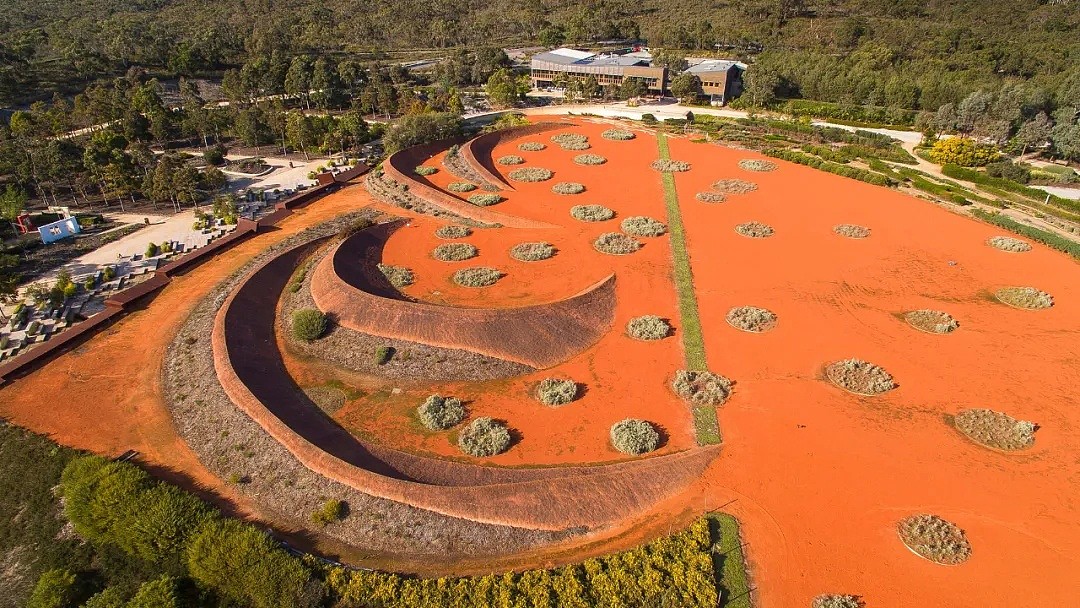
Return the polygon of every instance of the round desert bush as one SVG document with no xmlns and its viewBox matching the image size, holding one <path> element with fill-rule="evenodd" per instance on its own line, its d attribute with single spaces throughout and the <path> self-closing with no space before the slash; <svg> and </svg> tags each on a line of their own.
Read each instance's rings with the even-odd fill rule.
<svg viewBox="0 0 1080 608">
<path fill-rule="evenodd" d="M 534 142 L 530 141 L 519 144 L 518 148 L 522 151 L 540 151 L 546 149 L 546 144 L 539 142 Z"/>
<path fill-rule="evenodd" d="M 392 285 L 399 289 L 412 284 L 414 280 L 414 276 L 411 270 L 404 267 L 383 264 L 379 263 L 378 268 Z"/>
<path fill-rule="evenodd" d="M 327 318 L 321 311 L 308 308 L 295 311 L 292 316 L 292 332 L 295 338 L 308 342 L 314 341 L 322 336 L 325 332 L 327 328 Z"/>
<path fill-rule="evenodd" d="M 1026 309 L 1044 309 L 1053 306 L 1053 297 L 1047 293 L 1032 287 L 1006 287 L 995 292 L 995 297 L 1001 302 L 1014 307 Z"/>
<path fill-rule="evenodd" d="M 580 165 L 600 165 L 607 162 L 606 158 L 602 156 L 594 154 L 581 154 L 573 157 L 573 162 Z"/>
<path fill-rule="evenodd" d="M 656 159 L 651 165 L 653 169 L 662 172 L 684 172 L 689 171 L 691 167 L 689 162 L 666 159 Z"/>
<path fill-rule="evenodd" d="M 660 317 L 655 315 L 647 315 L 633 318 L 628 322 L 626 330 L 628 335 L 633 338 L 640 340 L 658 340 L 666 337 L 670 334 L 672 327 L 667 321 Z"/>
<path fill-rule="evenodd" d="M 507 176 L 513 180 L 523 182 L 537 182 L 549 180 L 554 176 L 553 172 L 545 168 L 533 167 L 526 167 L 511 171 Z"/>
<path fill-rule="evenodd" d="M 777 321 L 777 316 L 772 312 L 766 309 L 750 306 L 734 307 L 727 313 L 726 318 L 727 322 L 737 329 L 750 332 L 763 332 L 773 328 Z"/>
<path fill-rule="evenodd" d="M 506 155 L 497 159 L 497 163 L 501 165 L 518 165 L 525 163 L 524 158 L 518 155 Z"/>
<path fill-rule="evenodd" d="M 700 192 L 695 195 L 696 199 L 702 202 L 709 203 L 723 203 L 726 199 L 726 195 L 716 192 Z"/>
<path fill-rule="evenodd" d="M 738 166 L 744 170 L 758 172 L 767 172 L 777 169 L 777 165 L 771 161 L 754 159 L 745 159 L 739 161 Z"/>
<path fill-rule="evenodd" d="M 634 139 L 637 136 L 632 132 L 627 130 L 617 129 L 609 129 L 602 132 L 601 136 L 606 139 L 618 141 L 625 141 Z"/>
<path fill-rule="evenodd" d="M 555 254 L 556 250 L 550 243 L 542 242 L 528 242 L 515 245 L 510 251 L 510 255 L 515 259 L 522 261 L 539 261 L 551 258 Z"/>
<path fill-rule="evenodd" d="M 719 405 L 724 403 L 731 394 L 733 384 L 731 380 L 709 371 L 701 371 L 679 370 L 676 375 L 672 385 L 674 392 L 687 402 L 697 405 Z"/>
<path fill-rule="evenodd" d="M 620 452 L 633 455 L 639 455 L 654 451 L 660 444 L 660 435 L 651 423 L 643 420 L 628 418 L 614 424 L 610 430 L 610 437 L 612 445 Z"/>
<path fill-rule="evenodd" d="M 608 232 L 600 235 L 594 243 L 594 248 L 603 253 L 614 255 L 625 255 L 635 252 L 641 248 L 642 244 L 631 236 L 621 233 Z"/>
<path fill-rule="evenodd" d="M 868 362 L 857 359 L 847 359 L 832 363 L 826 367 L 827 378 L 834 384 L 851 392 L 864 395 L 877 395 L 893 389 L 897 386 L 892 376 L 884 369 Z"/>
<path fill-rule="evenodd" d="M 905 313 L 904 320 L 917 329 L 931 333 L 941 334 L 950 333 L 959 327 L 959 323 L 950 315 L 946 312 L 927 309 L 922 309 Z"/>
<path fill-rule="evenodd" d="M 763 238 L 768 237 L 774 234 L 774 230 L 772 227 L 760 222 L 754 221 L 740 224 L 735 227 L 735 231 L 740 234 L 752 238 Z"/>
<path fill-rule="evenodd" d="M 428 176 L 437 173 L 438 169 L 436 167 L 424 166 L 418 166 L 414 168 L 414 172 L 418 175 L 424 176 Z"/>
<path fill-rule="evenodd" d="M 586 136 L 573 133 L 563 133 L 552 136 L 551 140 L 558 144 L 562 148 L 566 150 L 584 150 L 589 148 L 588 139 Z"/>
<path fill-rule="evenodd" d="M 465 416 L 465 410 L 461 401 L 453 397 L 445 397 L 435 394 L 428 397 L 417 409 L 418 416 L 422 424 L 430 430 L 436 431 L 449 429 L 462 421 Z"/>
<path fill-rule="evenodd" d="M 631 216 L 622 220 L 621 227 L 625 233 L 636 236 L 649 237 L 655 237 L 663 235 L 667 231 L 667 226 L 662 222 L 646 216 Z"/>
<path fill-rule="evenodd" d="M 477 189 L 477 186 L 471 183 L 465 182 L 451 182 L 447 187 L 447 189 L 453 192 L 459 193 L 463 193 L 472 191 Z"/>
<path fill-rule="evenodd" d="M 560 182 L 552 186 L 552 192 L 563 195 L 570 195 L 579 194 L 585 191 L 585 186 L 579 183 L 573 182 Z"/>
<path fill-rule="evenodd" d="M 1026 252 L 1031 250 L 1032 246 L 1028 243 L 1022 240 L 1006 236 L 995 236 L 988 239 L 987 243 L 993 247 L 1004 251 L 1015 252 Z"/>
<path fill-rule="evenodd" d="M 489 206 L 494 205 L 502 201 L 502 196 L 496 194 L 485 193 L 487 194 L 475 194 L 468 197 L 468 201 L 473 204 L 479 206 Z"/>
<path fill-rule="evenodd" d="M 455 225 L 447 225 L 439 228 L 435 231 L 435 235 L 440 238 L 447 239 L 451 239 L 464 238 L 470 236 L 472 232 L 471 229 L 465 226 Z"/>
<path fill-rule="evenodd" d="M 844 595 L 829 594 L 825 595 L 820 595 L 814 598 L 810 608 L 861 608 L 861 604 L 858 596 L 852 595 Z"/>
<path fill-rule="evenodd" d="M 1010 451 L 1024 449 L 1033 445 L 1038 427 L 1034 422 L 1016 419 L 1006 414 L 988 409 L 970 409 L 959 412 L 953 419 L 954 426 L 970 439 L 982 445 L 1002 450 Z"/>
<path fill-rule="evenodd" d="M 723 179 L 716 182 L 712 185 L 712 189 L 725 194 L 743 194 L 755 191 L 758 187 L 756 183 L 751 182 L 741 179 L 734 178 L 730 179 Z"/>
<path fill-rule="evenodd" d="M 898 523 L 897 530 L 902 542 L 915 553 L 933 562 L 945 565 L 959 564 L 967 560 L 971 553 L 971 547 L 963 530 L 954 524 L 935 515 L 921 514 L 906 518 Z"/>
<path fill-rule="evenodd" d="M 615 216 L 615 212 L 611 209 L 600 205 L 579 205 L 571 208 L 570 211 L 571 216 L 581 221 L 590 222 L 596 222 L 610 220 Z"/>
<path fill-rule="evenodd" d="M 435 259 L 449 262 L 466 260 L 476 256 L 479 250 L 473 245 L 468 243 L 446 243 L 438 246 L 433 250 L 432 254 Z"/>
<path fill-rule="evenodd" d="M 459 285 L 466 287 L 486 287 L 495 284 L 503 275 L 499 270 L 488 267 L 470 267 L 455 272 L 453 276 L 453 281 Z"/>
<path fill-rule="evenodd" d="M 869 237 L 871 232 L 870 229 L 865 227 L 851 224 L 842 224 L 834 226 L 833 230 L 836 234 L 850 238 L 856 239 L 860 239 Z"/>
<path fill-rule="evenodd" d="M 482 417 L 473 420 L 459 433 L 458 444 L 460 448 L 466 454 L 477 457 L 485 457 L 497 455 L 507 450 L 511 442 L 510 430 L 503 424 L 489 417 Z"/>
<path fill-rule="evenodd" d="M 578 386 L 576 382 L 567 379 L 551 378 L 546 378 L 538 384 L 536 391 L 536 397 L 541 403 L 551 406 L 557 406 L 569 403 L 576 398 L 578 391 Z"/>
</svg>

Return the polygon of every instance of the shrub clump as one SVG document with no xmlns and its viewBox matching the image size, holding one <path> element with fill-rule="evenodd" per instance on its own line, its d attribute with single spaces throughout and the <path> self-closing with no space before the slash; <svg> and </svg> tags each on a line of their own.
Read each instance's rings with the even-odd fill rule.
<svg viewBox="0 0 1080 608">
<path fill-rule="evenodd" d="M 477 288 L 490 286 L 496 283 L 503 275 L 500 271 L 494 268 L 486 267 L 472 267 L 459 270 L 453 274 L 453 281 L 459 285 L 466 287 L 472 287 Z"/>
<path fill-rule="evenodd" d="M 1004 251 L 1013 252 L 1026 252 L 1031 250 L 1032 246 L 1028 243 L 1022 240 L 1006 236 L 995 236 L 988 239 L 987 243 L 993 247 Z"/>
<path fill-rule="evenodd" d="M 411 270 L 405 267 L 390 265 L 379 263 L 378 268 L 392 285 L 396 288 L 400 289 L 412 284 L 414 280 L 414 276 Z"/>
<path fill-rule="evenodd" d="M 812 602 L 811 608 L 861 608 L 862 605 L 858 596 L 852 595 L 844 595 L 829 594 L 825 595 L 820 595 L 814 598 Z"/>
<path fill-rule="evenodd" d="M 755 191 L 758 187 L 756 183 L 736 178 L 730 179 L 723 179 L 716 182 L 712 185 L 712 189 L 725 194 L 744 194 Z"/>
<path fill-rule="evenodd" d="M 487 457 L 499 454 L 507 450 L 511 442 L 510 432 L 507 426 L 489 417 L 482 417 L 474 420 L 459 433 L 458 444 L 463 453 L 476 457 Z"/>
<path fill-rule="evenodd" d="M 633 338 L 640 340 L 658 340 L 666 337 L 671 334 L 672 327 L 667 321 L 660 317 L 655 315 L 647 315 L 633 318 L 628 322 L 626 330 L 628 335 Z"/>
<path fill-rule="evenodd" d="M 959 564 L 967 560 L 971 553 L 971 547 L 963 530 L 954 524 L 935 515 L 919 514 L 901 520 L 897 527 L 899 536 L 904 544 L 915 553 L 938 564 L 949 565 Z"/>
<path fill-rule="evenodd" d="M 776 325 L 777 319 L 777 315 L 769 310 L 762 308 L 750 306 L 734 307 L 727 313 L 726 318 L 727 322 L 734 327 L 743 331 L 759 333 L 772 329 Z"/>
<path fill-rule="evenodd" d="M 477 189 L 477 186 L 471 183 L 465 182 L 451 182 L 447 187 L 447 189 L 453 192 L 460 193 L 470 192 Z"/>
<path fill-rule="evenodd" d="M 667 231 L 667 226 L 663 223 L 655 219 L 645 216 L 631 216 L 622 220 L 621 227 L 625 233 L 636 236 L 649 237 L 655 237 L 663 235 Z"/>
<path fill-rule="evenodd" d="M 1009 451 L 1025 449 L 1033 445 L 1038 425 L 1029 421 L 1016 419 L 1006 414 L 988 409 L 970 409 L 959 412 L 952 421 L 956 428 L 971 440 L 988 447 Z"/>
<path fill-rule="evenodd" d="M 695 405 L 721 405 L 728 399 L 732 391 L 733 382 L 729 379 L 709 371 L 678 370 L 672 385 L 674 392 L 684 400 Z"/>
<path fill-rule="evenodd" d="M 774 234 L 774 229 L 770 226 L 760 222 L 753 221 L 737 225 L 734 230 L 740 234 L 752 238 L 765 238 Z"/>
<path fill-rule="evenodd" d="M 435 167 L 425 166 L 418 166 L 414 168 L 414 173 L 421 176 L 428 176 L 437 173 L 438 169 Z"/>
<path fill-rule="evenodd" d="M 497 194 L 487 193 L 475 194 L 468 197 L 468 201 L 472 204 L 485 207 L 497 204 L 503 200 L 501 196 Z"/>
<path fill-rule="evenodd" d="M 826 367 L 827 376 L 831 382 L 840 387 L 851 392 L 864 395 L 877 395 L 893 389 L 897 386 L 892 376 L 884 369 L 868 362 L 853 358 L 835 362 Z"/>
<path fill-rule="evenodd" d="M 539 142 L 534 142 L 530 141 L 519 144 L 518 149 L 522 151 L 532 152 L 533 151 L 540 151 L 546 149 L 546 144 Z"/>
<path fill-rule="evenodd" d="M 325 332 L 327 328 L 327 318 L 321 311 L 309 308 L 295 311 L 292 316 L 292 332 L 295 338 L 308 342 L 314 341 L 322 336 Z"/>
<path fill-rule="evenodd" d="M 659 446 L 660 440 L 659 433 L 651 423 L 643 420 L 628 418 L 614 424 L 610 430 L 610 437 L 612 445 L 620 452 L 633 455 L 639 455 L 654 451 Z"/>
<path fill-rule="evenodd" d="M 395 352 L 394 348 L 390 346 L 378 346 L 374 353 L 374 360 L 377 365 L 383 365 L 387 363 L 392 359 Z"/>
<path fill-rule="evenodd" d="M 635 252 L 641 248 L 641 242 L 628 235 L 621 233 L 608 232 L 600 235 L 594 243 L 594 248 L 600 252 L 612 255 L 625 255 Z"/>
<path fill-rule="evenodd" d="M 552 186 L 552 192 L 563 195 L 570 195 L 579 194 L 585 191 L 585 186 L 579 183 L 573 182 L 560 182 Z"/>
<path fill-rule="evenodd" d="M 834 226 L 833 230 L 836 234 L 850 238 L 856 239 L 860 239 L 869 237 L 871 232 L 870 229 L 865 227 L 851 224 L 842 224 Z"/>
<path fill-rule="evenodd" d="M 997 290 L 994 295 L 996 299 L 1003 303 L 1014 307 L 1026 309 L 1044 309 L 1053 306 L 1053 297 L 1047 293 L 1032 287 L 1007 287 Z"/>
<path fill-rule="evenodd" d="M 571 216 L 581 221 L 590 222 L 596 222 L 610 220 L 615 216 L 615 212 L 611 209 L 601 205 L 579 205 L 571 208 L 570 211 Z"/>
<path fill-rule="evenodd" d="M 594 154 L 581 154 L 573 157 L 573 162 L 580 165 L 601 165 L 607 162 L 606 158 L 602 156 Z"/>
<path fill-rule="evenodd" d="M 519 165 L 525 163 L 524 158 L 518 155 L 506 155 L 497 159 L 497 163 L 501 165 Z"/>
<path fill-rule="evenodd" d="M 320 509 L 314 512 L 311 517 L 312 521 L 318 525 L 325 526 L 340 520 L 344 518 L 346 513 L 346 506 L 343 501 L 336 499 L 330 499 L 325 502 Z"/>
<path fill-rule="evenodd" d="M 554 173 L 548 169 L 537 167 L 526 167 L 514 170 L 509 173 L 508 177 L 513 180 L 523 182 L 539 182 L 548 180 L 552 178 Z"/>
<path fill-rule="evenodd" d="M 478 254 L 478 250 L 474 245 L 467 243 L 446 243 L 438 246 L 433 250 L 432 254 L 435 259 L 449 262 L 466 260 L 474 257 Z"/>
<path fill-rule="evenodd" d="M 609 129 L 602 132 L 601 136 L 606 139 L 618 141 L 625 141 L 634 139 L 637 136 L 631 131 L 620 129 Z"/>
<path fill-rule="evenodd" d="M 744 170 L 756 172 L 765 172 L 772 171 L 778 168 L 777 164 L 770 161 L 755 159 L 745 159 L 739 161 L 738 166 Z"/>
<path fill-rule="evenodd" d="M 551 406 L 557 406 L 564 405 L 571 402 L 577 397 L 578 391 L 578 384 L 572 380 L 555 378 L 546 378 L 538 384 L 536 391 L 536 397 L 541 403 Z"/>
<path fill-rule="evenodd" d="M 563 133 L 552 136 L 550 139 L 556 143 L 565 150 L 585 150 L 591 147 L 586 136 L 580 134 L 570 133 Z"/>
<path fill-rule="evenodd" d="M 555 247 L 549 243 L 543 242 L 526 242 L 514 246 L 510 251 L 510 255 L 515 259 L 528 262 L 545 260 L 553 257 L 556 252 Z"/>
<path fill-rule="evenodd" d="M 433 431 L 439 431 L 448 429 L 460 423 L 465 417 L 465 409 L 461 400 L 454 397 L 445 397 L 436 394 L 428 396 L 425 400 L 417 409 L 418 418 L 426 428 Z"/>
<path fill-rule="evenodd" d="M 471 235 L 472 231 L 471 229 L 465 226 L 455 225 L 446 225 L 439 228 L 435 231 L 435 235 L 440 238 L 447 239 L 465 238 Z"/>
<path fill-rule="evenodd" d="M 652 169 L 662 172 L 684 172 L 689 171 L 691 167 L 689 162 L 666 159 L 656 159 L 651 165 Z"/>
<path fill-rule="evenodd" d="M 904 318 L 906 322 L 917 329 L 931 333 L 941 334 L 950 333 L 959 327 L 959 323 L 949 314 L 945 312 L 927 309 L 921 309 L 905 313 Z"/>
<path fill-rule="evenodd" d="M 707 203 L 721 203 L 726 201 L 726 195 L 716 192 L 700 192 L 695 195 L 695 198 L 699 201 Z"/>
</svg>

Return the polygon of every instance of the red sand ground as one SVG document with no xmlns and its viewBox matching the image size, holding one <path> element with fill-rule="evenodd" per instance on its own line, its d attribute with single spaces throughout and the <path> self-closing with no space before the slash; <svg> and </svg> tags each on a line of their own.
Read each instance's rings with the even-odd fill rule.
<svg viewBox="0 0 1080 608">
<path fill-rule="evenodd" d="M 1074 496 L 1080 484 L 1078 415 L 1073 411 L 1080 375 L 1080 266 L 1038 244 L 1030 253 L 1012 254 L 989 248 L 983 241 L 1000 231 L 898 193 L 783 162 L 775 173 L 746 173 L 735 164 L 753 154 L 672 138 L 672 157 L 694 163 L 691 172 L 676 175 L 710 367 L 739 381 L 735 396 L 720 411 L 725 450 L 690 498 L 668 502 L 633 532 L 586 553 L 654 537 L 698 510 L 723 508 L 741 519 L 760 607 L 806 607 L 814 595 L 831 592 L 860 594 L 870 606 L 1070 606 L 1080 594 L 1080 506 Z M 631 315 L 653 313 L 678 319 L 666 235 L 625 259 L 593 253 L 589 237 L 617 228 L 617 221 L 579 226 L 564 213 L 574 203 L 603 203 L 626 215 L 664 216 L 659 176 L 647 166 L 656 157 L 655 140 L 642 134 L 631 143 L 601 140 L 601 126 L 586 124 L 579 129 L 610 162 L 603 167 L 578 167 L 554 144 L 542 152 L 520 153 L 512 142 L 493 154 L 516 153 L 558 173 L 553 181 L 521 186 L 497 210 L 576 227 L 556 236 L 535 230 L 478 234 L 468 239 L 483 250 L 477 260 L 452 264 L 421 259 L 436 243 L 433 220 L 423 219 L 390 241 L 386 261 L 412 266 L 420 277 L 411 294 L 458 305 L 511 305 L 565 297 L 614 269 L 621 284 L 617 326 L 597 347 L 557 369 L 598 388 L 576 403 L 548 412 L 520 396 L 530 379 L 507 381 L 502 394 L 477 396 L 473 411 L 528 422 L 524 442 L 493 462 L 507 464 L 611 459 L 601 430 L 622 416 L 654 416 L 669 427 L 672 449 L 691 443 L 688 415 L 667 396 L 665 376 L 682 357 L 677 339 L 642 345 L 622 337 L 620 328 Z M 84 346 L 0 392 L 0 414 L 69 445 L 112 454 L 134 446 L 153 463 L 176 469 L 230 496 L 229 488 L 209 475 L 174 434 L 159 397 L 158 363 L 176 327 L 201 294 L 258 250 L 298 228 L 352 207 L 356 189 L 320 201 L 276 232 L 258 237 L 173 283 L 150 305 Z M 970 561 L 954 568 L 935 565 L 909 553 L 895 536 L 894 522 L 915 512 L 934 512 L 964 527 L 974 549 Z M 992 407 L 1041 424 L 1034 449 L 1017 454 L 1002 454 L 968 443 L 943 418 L 967 407 Z M 819 380 L 824 363 L 853 355 L 882 365 L 894 375 L 901 387 L 880 397 L 856 397 Z M 1056 305 L 1047 311 L 1020 311 L 993 302 L 988 294 L 1004 285 L 1031 285 L 1054 294 Z M 761 335 L 739 332 L 723 321 L 729 307 L 748 304 L 766 307 L 780 315 L 777 329 Z M 495 287 L 474 292 L 449 284 L 450 269 L 475 262 L 494 265 L 512 273 Z M 962 324 L 951 336 L 916 332 L 897 316 L 904 311 L 925 307 L 946 310 Z M 759 191 L 710 205 L 693 200 L 694 194 L 726 176 L 759 182 Z M 549 240 L 562 250 L 553 260 L 528 266 L 507 256 L 509 245 L 526 240 Z M 733 232 L 733 226 L 753 219 L 775 227 L 774 237 L 750 240 Z M 831 233 L 837 223 L 856 223 L 873 229 L 871 238 L 853 241 Z M 560 180 L 581 181 L 591 189 L 580 196 L 555 197 L 548 188 Z M 545 437 L 580 446 L 572 453 L 528 447 Z M 386 412 L 374 428 L 409 431 L 404 416 Z M 419 446 L 436 453 L 454 453 L 445 438 Z M 546 564 L 569 557 L 551 550 L 532 563 Z M 623 400 L 595 398 L 607 390 L 622 391 Z M 469 398 L 469 386 L 446 389 Z"/>
<path fill-rule="evenodd" d="M 611 424 L 628 417 L 647 419 L 661 426 L 669 439 L 660 453 L 694 446 L 692 421 L 687 408 L 669 389 L 670 377 L 683 365 L 679 335 L 648 343 L 629 338 L 623 331 L 629 318 L 652 313 L 669 319 L 677 318 L 677 299 L 672 281 L 669 237 L 643 238 L 644 248 L 628 256 L 612 256 L 596 251 L 591 244 L 600 233 L 618 230 L 622 217 L 645 214 L 665 221 L 662 187 L 648 164 L 656 157 L 656 141 L 648 136 L 621 143 L 600 138 L 605 125 L 587 124 L 565 130 L 588 134 L 593 152 L 609 159 L 604 166 L 580 166 L 571 159 L 584 152 L 563 150 L 549 139 L 560 130 L 531 136 L 497 146 L 493 155 L 518 154 L 526 158 L 526 166 L 540 166 L 556 172 L 552 180 L 535 183 L 512 182 L 516 190 L 503 192 L 507 200 L 493 207 L 498 211 L 558 225 L 557 229 L 475 229 L 470 237 L 456 241 L 476 244 L 481 254 L 463 262 L 442 262 L 431 257 L 430 251 L 446 241 L 433 234 L 442 223 L 433 218 L 418 218 L 389 238 L 383 262 L 412 268 L 417 281 L 403 291 L 421 300 L 449 305 L 489 307 L 530 305 L 569 297 L 614 272 L 617 276 L 618 302 L 614 327 L 597 345 L 563 364 L 519 378 L 484 383 L 398 384 L 400 395 L 382 391 L 349 404 L 334 416 L 354 432 L 372 435 L 399 448 L 461 458 L 453 433 L 427 433 L 415 419 L 414 409 L 430 393 L 450 394 L 467 400 L 471 416 L 490 416 L 505 420 L 522 435 L 522 440 L 505 454 L 479 461 L 508 466 L 600 462 L 626 458 L 609 445 L 608 435 Z M 531 390 L 541 379 L 551 376 L 570 378 L 586 386 L 580 399 L 556 409 L 532 399 Z M 457 286 L 449 277 L 459 268 L 482 265 L 496 267 L 507 274 L 492 287 L 476 289 Z M 529 263 L 512 259 L 508 251 L 514 244 L 529 241 L 548 241 L 560 251 L 550 260 Z M 569 216 L 570 207 L 580 204 L 602 204 L 618 211 L 616 219 L 585 224 Z M 580 195 L 556 195 L 550 187 L 561 180 L 583 183 L 588 190 Z M 526 140 L 544 141 L 550 147 L 540 152 L 519 152 L 516 144 Z M 441 186 L 458 180 L 443 168 L 428 179 Z M 441 154 L 424 164 L 441 167 Z M 504 175 L 520 166 L 498 167 Z"/>
</svg>

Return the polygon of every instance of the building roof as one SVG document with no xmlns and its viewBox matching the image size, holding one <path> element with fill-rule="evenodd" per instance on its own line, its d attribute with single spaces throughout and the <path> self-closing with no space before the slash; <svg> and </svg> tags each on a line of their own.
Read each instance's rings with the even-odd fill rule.
<svg viewBox="0 0 1080 608">
<path fill-rule="evenodd" d="M 560 64 L 570 65 L 594 56 L 594 53 L 592 53 L 564 47 L 536 54 L 532 59 Z"/>
<path fill-rule="evenodd" d="M 726 60 L 705 59 L 688 67 L 687 72 L 695 74 L 725 72 L 729 71 L 732 67 L 739 67 L 738 62 Z"/>
</svg>

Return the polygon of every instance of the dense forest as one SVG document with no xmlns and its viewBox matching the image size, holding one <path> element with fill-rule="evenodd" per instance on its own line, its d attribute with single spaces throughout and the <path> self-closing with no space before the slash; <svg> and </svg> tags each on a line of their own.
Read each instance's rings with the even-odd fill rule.
<svg viewBox="0 0 1080 608">
<path fill-rule="evenodd" d="M 11 0 L 0 15 L 0 104 L 44 95 L 57 87 L 73 91 L 97 76 L 121 74 L 134 64 L 158 73 L 192 76 L 236 67 L 255 56 L 310 54 L 371 58 L 393 52 L 489 46 L 585 44 L 614 39 L 644 39 L 650 46 L 712 51 L 756 62 L 778 77 L 777 92 L 780 96 L 932 110 L 981 88 L 993 89 L 1012 79 L 1028 81 L 1050 93 L 1069 82 L 1080 88 L 1080 3 L 1063 0 L 960 0 L 955 2 L 907 0 L 753 0 L 736 2 L 725 0 L 591 0 L 584 2 L 537 0 L 511 4 L 463 0 L 346 0 L 331 3 L 312 0 L 224 0 L 212 3 L 195 0 L 89 0 L 85 2 Z"/>
</svg>

